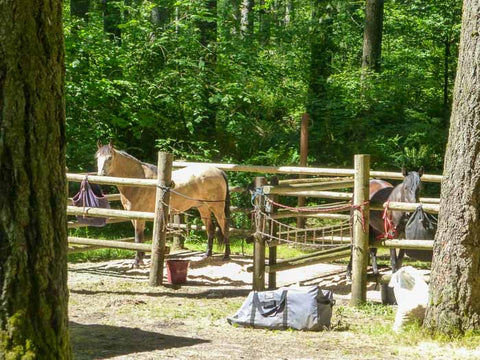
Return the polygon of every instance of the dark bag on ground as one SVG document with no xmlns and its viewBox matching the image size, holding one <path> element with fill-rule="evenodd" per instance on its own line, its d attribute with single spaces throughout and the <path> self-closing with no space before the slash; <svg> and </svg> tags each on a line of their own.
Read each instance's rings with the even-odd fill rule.
<svg viewBox="0 0 480 360">
<path fill-rule="evenodd" d="M 334 304 L 333 293 L 328 290 L 322 290 L 317 286 L 311 286 L 307 287 L 303 287 L 281 288 L 277 290 L 260 292 L 254 291 L 250 292 L 247 298 L 236 314 L 226 320 L 231 324 L 236 324 L 243 326 L 259 328 L 280 329 L 286 329 L 290 328 L 300 330 L 309 330 L 313 331 L 329 329 L 331 324 L 332 308 Z"/>
<path fill-rule="evenodd" d="M 433 240 L 437 229 L 437 220 L 431 215 L 423 211 L 421 204 L 410 217 L 407 222 L 405 229 L 405 235 L 407 240 Z M 423 261 L 432 261 L 432 251 L 426 250 L 405 250 L 405 253 L 412 258 Z"/>
<path fill-rule="evenodd" d="M 103 194 L 99 185 L 89 183 L 87 177 L 81 182 L 80 190 L 73 198 L 73 205 L 79 207 L 96 207 L 109 209 L 110 207 L 108 200 Z M 105 226 L 107 218 L 95 217 L 91 217 L 83 215 L 77 215 L 77 220 L 79 223 L 86 224 L 90 226 L 100 227 Z"/>
</svg>

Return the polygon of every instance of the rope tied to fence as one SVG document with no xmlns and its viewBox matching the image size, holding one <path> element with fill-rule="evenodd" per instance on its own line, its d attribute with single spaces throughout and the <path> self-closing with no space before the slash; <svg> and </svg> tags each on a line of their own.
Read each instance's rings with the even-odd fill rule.
<svg viewBox="0 0 480 360">
<path fill-rule="evenodd" d="M 352 203 L 351 207 L 353 210 L 357 210 L 360 212 L 360 216 L 359 220 L 362 226 L 362 229 L 365 234 L 366 230 L 365 219 L 364 207 L 370 202 L 368 201 L 364 201 L 362 204 L 354 205 Z M 353 217 L 353 214 L 352 215 Z"/>
<path fill-rule="evenodd" d="M 377 240 L 386 239 L 391 239 L 396 238 L 397 234 L 396 226 L 394 224 L 392 220 L 392 215 L 389 209 L 390 200 L 389 199 L 386 203 L 385 208 L 383 212 L 382 218 L 384 221 L 384 233 L 381 234 L 376 237 Z"/>
</svg>

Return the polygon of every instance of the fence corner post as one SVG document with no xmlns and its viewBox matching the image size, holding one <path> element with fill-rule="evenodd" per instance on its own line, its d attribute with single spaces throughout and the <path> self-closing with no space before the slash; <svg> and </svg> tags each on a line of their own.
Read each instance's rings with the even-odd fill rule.
<svg viewBox="0 0 480 360">
<path fill-rule="evenodd" d="M 359 155 L 355 155 L 354 161 L 355 165 L 354 193 L 353 200 L 353 230 L 352 253 L 352 274 L 351 297 L 350 304 L 354 306 L 360 305 L 366 302 L 367 276 L 367 270 L 369 251 L 369 189 L 370 167 L 370 155 L 364 154 Z"/>
<path fill-rule="evenodd" d="M 151 286 L 158 286 L 163 284 L 164 263 L 165 255 L 166 229 L 168 216 L 170 193 L 165 189 L 171 185 L 173 155 L 165 152 L 158 152 L 158 167 L 154 222 L 153 231 L 153 237 L 151 255 L 151 260 L 149 282 Z"/>
<path fill-rule="evenodd" d="M 253 280 L 252 282 L 253 290 L 260 291 L 266 290 L 265 289 L 265 241 L 263 237 L 260 233 L 263 228 L 262 224 L 263 220 L 261 215 L 260 217 L 260 221 L 256 218 L 257 222 L 256 227 L 256 234 L 254 238 L 254 257 Z M 255 186 L 256 188 L 264 186 L 267 182 L 265 177 L 255 177 Z M 261 196 L 257 196 L 255 200 L 255 204 L 258 208 L 262 206 L 262 201 Z"/>
</svg>

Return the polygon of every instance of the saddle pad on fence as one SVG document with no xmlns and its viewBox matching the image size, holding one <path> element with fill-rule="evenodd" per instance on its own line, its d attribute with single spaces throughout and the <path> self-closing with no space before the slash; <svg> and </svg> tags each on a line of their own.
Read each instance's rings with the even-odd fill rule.
<svg viewBox="0 0 480 360">
<path fill-rule="evenodd" d="M 80 190 L 73 198 L 73 205 L 80 207 L 96 207 L 109 209 L 110 207 L 108 200 L 103 194 L 100 187 L 95 184 L 89 184 L 89 183 L 86 177 L 81 184 Z M 83 215 L 77 215 L 77 220 L 79 223 L 86 224 L 92 226 L 101 227 L 105 225 L 107 219 L 99 217 L 90 217 Z"/>
<path fill-rule="evenodd" d="M 279 329 L 285 329 L 290 328 L 300 330 L 319 330 L 328 329 L 330 325 L 332 313 L 332 306 L 334 305 L 333 294 L 330 290 L 322 290 L 317 286 L 310 286 L 308 287 L 303 287 L 281 288 L 277 290 L 260 292 L 254 291 L 250 292 L 247 298 L 236 314 L 226 320 L 231 324 L 235 324 L 260 328 Z"/>
<path fill-rule="evenodd" d="M 405 235 L 407 240 L 433 240 L 437 229 L 437 220 L 431 215 L 425 212 L 420 204 L 408 220 L 405 229 Z M 432 261 L 432 250 L 405 250 L 405 252 L 408 256 L 418 260 L 427 261 Z"/>
</svg>

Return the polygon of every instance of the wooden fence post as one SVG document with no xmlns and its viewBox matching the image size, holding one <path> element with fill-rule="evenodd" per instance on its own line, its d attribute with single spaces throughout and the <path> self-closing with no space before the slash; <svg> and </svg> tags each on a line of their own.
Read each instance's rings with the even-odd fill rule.
<svg viewBox="0 0 480 360">
<path fill-rule="evenodd" d="M 307 165 L 308 153 L 308 128 L 310 120 L 308 113 L 303 113 L 301 121 L 300 146 L 300 163 L 299 165 L 303 167 Z M 305 228 L 305 218 L 301 217 L 297 217 L 297 228 Z M 300 207 L 304 207 L 306 203 L 306 197 L 298 197 L 297 206 Z M 299 175 L 299 178 L 305 178 L 305 175 Z"/>
<path fill-rule="evenodd" d="M 262 236 L 258 233 L 263 230 L 263 220 L 261 215 L 260 217 L 260 221 L 257 222 L 256 227 L 256 234 L 254 238 L 254 264 L 253 279 L 252 284 L 254 289 L 252 290 L 261 291 L 265 290 L 265 241 Z M 267 182 L 265 177 L 255 177 L 255 187 L 258 188 L 264 186 Z M 255 205 L 261 208 L 262 204 L 262 196 L 257 196 L 255 199 Z"/>
<path fill-rule="evenodd" d="M 354 208 L 353 215 L 352 271 L 351 299 L 350 304 L 356 306 L 366 302 L 367 274 L 367 270 L 369 251 L 369 206 L 368 202 L 369 198 L 370 155 L 355 155 L 355 178 L 353 204 Z"/>
<path fill-rule="evenodd" d="M 158 152 L 158 171 L 156 195 L 155 215 L 153 231 L 153 236 L 151 256 L 151 261 L 149 282 L 151 286 L 157 286 L 163 284 L 163 278 L 165 251 L 166 229 L 168 215 L 170 194 L 165 187 L 169 187 L 171 183 L 173 156 L 172 154 L 163 152 Z"/>
<path fill-rule="evenodd" d="M 269 246 L 269 263 L 268 261 L 269 266 L 275 265 L 277 262 L 277 246 Z M 268 272 L 268 289 L 273 290 L 277 288 L 276 281 L 276 272 Z M 273 236 L 277 236 L 278 231 L 278 227 L 274 221 L 270 223 L 271 228 L 270 231 Z M 270 184 L 274 186 L 279 184 L 279 180 L 277 176 L 273 176 L 270 181 Z M 270 215 L 271 215 L 277 212 L 277 206 L 272 204 L 270 211 Z M 273 201 L 278 202 L 279 195 L 274 195 L 271 197 Z M 272 240 L 275 241 L 277 240 Z"/>
</svg>

